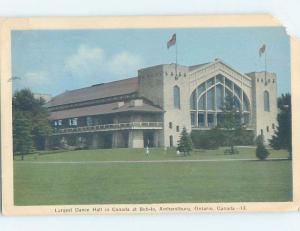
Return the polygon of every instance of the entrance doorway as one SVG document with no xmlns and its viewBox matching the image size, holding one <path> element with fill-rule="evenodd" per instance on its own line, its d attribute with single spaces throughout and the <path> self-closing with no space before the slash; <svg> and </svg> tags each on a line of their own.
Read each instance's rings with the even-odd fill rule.
<svg viewBox="0 0 300 231">
<path fill-rule="evenodd" d="M 103 148 L 112 148 L 112 134 L 110 133 L 104 133 L 103 136 Z"/>
<path fill-rule="evenodd" d="M 152 131 L 145 131 L 143 132 L 144 142 L 144 147 L 154 147 L 154 132 Z"/>
</svg>

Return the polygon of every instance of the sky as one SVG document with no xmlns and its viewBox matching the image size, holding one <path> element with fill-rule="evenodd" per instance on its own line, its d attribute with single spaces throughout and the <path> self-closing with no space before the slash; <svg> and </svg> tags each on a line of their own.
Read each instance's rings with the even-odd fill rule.
<svg viewBox="0 0 300 231">
<path fill-rule="evenodd" d="M 140 29 L 116 29 L 74 30 L 20 30 L 12 32 L 12 76 L 14 77 L 13 86 L 14 91 L 24 88 L 29 88 L 36 93 L 50 94 L 54 96 L 69 90 L 85 87 L 95 84 L 108 82 L 137 76 L 137 69 L 162 64 L 175 63 L 175 46 L 168 49 L 166 45 L 174 32 L 177 36 L 178 64 L 185 65 L 194 65 L 213 61 L 216 57 L 220 59 L 242 73 L 264 70 L 264 57 L 259 57 L 258 50 L 262 45 L 266 43 L 267 71 L 276 73 L 278 80 L 278 95 L 290 92 L 290 52 L 289 39 L 283 27 L 266 27 L 262 28 L 212 28 Z"/>
</svg>

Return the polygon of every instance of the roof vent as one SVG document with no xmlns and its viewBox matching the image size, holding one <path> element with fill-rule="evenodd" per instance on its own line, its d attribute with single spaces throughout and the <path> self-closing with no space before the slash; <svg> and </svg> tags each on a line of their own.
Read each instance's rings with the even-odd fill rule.
<svg viewBox="0 0 300 231">
<path fill-rule="evenodd" d="M 117 102 L 117 108 L 119 108 L 123 106 L 124 106 L 124 101 L 119 101 L 121 102 Z"/>
<path fill-rule="evenodd" d="M 143 106 L 143 99 L 134 99 L 130 101 L 130 106 L 132 107 Z"/>
</svg>

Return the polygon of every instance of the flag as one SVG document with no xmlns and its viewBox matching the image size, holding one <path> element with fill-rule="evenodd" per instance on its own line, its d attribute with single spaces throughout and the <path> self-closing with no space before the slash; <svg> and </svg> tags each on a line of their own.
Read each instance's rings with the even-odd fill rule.
<svg viewBox="0 0 300 231">
<path fill-rule="evenodd" d="M 172 46 L 176 44 L 176 34 L 174 33 L 171 38 L 167 43 L 167 47 L 168 49 Z"/>
<path fill-rule="evenodd" d="M 261 57 L 262 54 L 265 53 L 266 49 L 266 45 L 264 43 L 261 48 L 259 50 L 259 56 Z"/>
</svg>

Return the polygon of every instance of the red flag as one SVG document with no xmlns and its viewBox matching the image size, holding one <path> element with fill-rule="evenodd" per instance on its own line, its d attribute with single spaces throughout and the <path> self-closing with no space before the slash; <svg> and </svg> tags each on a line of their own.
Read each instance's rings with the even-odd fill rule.
<svg viewBox="0 0 300 231">
<path fill-rule="evenodd" d="M 266 50 L 266 46 L 264 43 L 261 48 L 259 50 L 259 55 L 261 58 L 261 56 Z"/>
<path fill-rule="evenodd" d="M 176 34 L 174 33 L 171 38 L 167 43 L 167 47 L 168 49 L 172 46 L 176 44 Z"/>
</svg>

